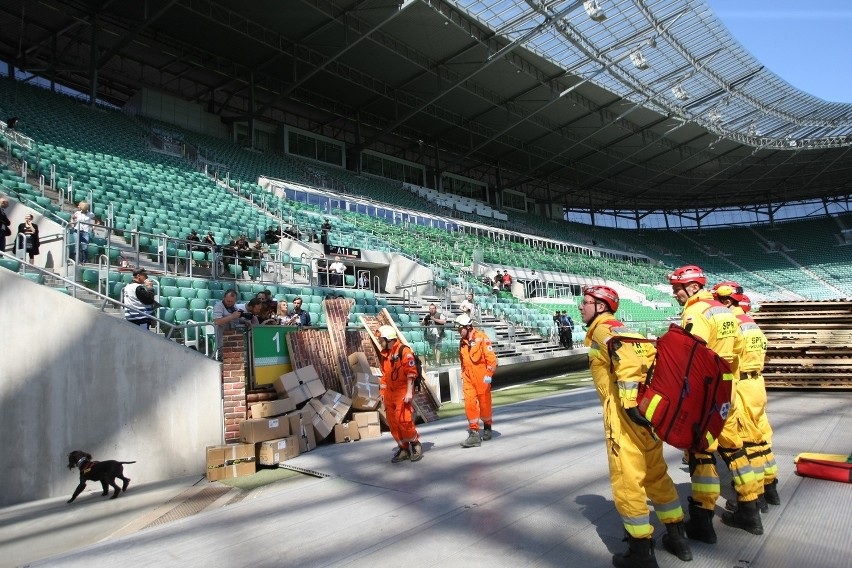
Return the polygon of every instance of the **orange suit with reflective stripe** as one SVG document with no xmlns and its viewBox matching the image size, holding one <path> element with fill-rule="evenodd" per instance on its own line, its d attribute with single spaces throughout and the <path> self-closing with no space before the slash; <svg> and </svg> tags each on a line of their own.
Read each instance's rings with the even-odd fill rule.
<svg viewBox="0 0 852 568">
<path fill-rule="evenodd" d="M 407 448 L 411 442 L 419 441 L 419 437 L 413 421 L 411 404 L 405 402 L 406 395 L 410 390 L 417 375 L 416 366 L 411 348 L 407 346 L 403 347 L 401 356 L 397 357 L 399 346 L 397 339 L 389 349 L 381 351 L 382 367 L 382 377 L 380 381 L 380 391 L 382 395 L 385 407 L 389 429 L 400 447 Z"/>
<path fill-rule="evenodd" d="M 469 423 L 469 429 L 478 431 L 480 418 L 487 426 L 493 423 L 492 410 L 491 384 L 485 382 L 485 377 L 492 377 L 497 367 L 497 359 L 493 349 L 492 342 L 484 332 L 470 328 L 467 338 L 460 339 L 460 357 L 466 415 Z"/>
<path fill-rule="evenodd" d="M 736 378 L 743 341 L 737 318 L 726 306 L 715 300 L 710 292 L 702 289 L 687 300 L 682 313 L 682 326 L 693 334 L 706 341 L 709 348 L 730 363 L 734 378 L 731 406 L 725 425 L 716 443 L 709 447 L 707 453 L 690 451 L 690 472 L 693 499 L 704 509 L 713 510 L 720 493 L 719 477 L 712 452 L 718 451 L 730 469 L 739 501 L 753 501 L 757 499 L 760 485 L 743 446 L 743 440 L 751 438 L 750 423 L 743 413 L 742 405 L 737 403 Z"/>
<path fill-rule="evenodd" d="M 626 410 L 637 406 L 638 386 L 644 381 L 655 352 L 652 344 L 634 343 L 613 344 L 614 353 L 611 358 L 608 347 L 614 336 L 642 338 L 640 334 L 626 327 L 609 312 L 595 318 L 588 327 L 585 343 L 589 348 L 589 364 L 594 383 L 603 407 L 603 417 L 611 485 L 616 508 L 629 535 L 635 538 L 651 538 L 653 531 L 647 499 L 651 499 L 657 516 L 662 523 L 680 522 L 684 516 L 674 484 L 667 471 L 662 442 L 652 436 L 648 429 L 634 423 L 626 414 Z"/>
</svg>

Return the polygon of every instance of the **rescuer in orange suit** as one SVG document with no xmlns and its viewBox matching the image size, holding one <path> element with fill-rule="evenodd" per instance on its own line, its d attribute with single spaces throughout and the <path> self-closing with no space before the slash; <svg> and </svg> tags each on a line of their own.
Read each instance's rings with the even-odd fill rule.
<svg viewBox="0 0 852 568">
<path fill-rule="evenodd" d="M 469 315 L 463 314 L 456 318 L 455 323 L 461 338 L 459 349 L 466 415 L 469 423 L 468 438 L 460 445 L 466 448 L 481 446 L 481 440 L 492 440 L 492 408 L 491 385 L 493 375 L 497 367 L 497 360 L 491 341 L 484 332 L 476 330 Z M 479 431 L 479 423 L 481 419 L 484 426 L 481 437 Z"/>
<path fill-rule="evenodd" d="M 669 475 L 663 453 L 663 444 L 650 432 L 650 423 L 640 412 L 637 401 L 639 384 L 644 381 L 654 357 L 655 349 L 651 344 L 619 342 L 617 336 L 644 339 L 638 332 L 626 327 L 615 316 L 619 303 L 618 293 L 610 287 L 598 285 L 584 288 L 579 308 L 583 323 L 588 327 L 585 342 L 589 349 L 589 365 L 594 383 L 602 404 L 606 446 L 613 498 L 628 537 L 628 552 L 614 555 L 613 565 L 620 568 L 656 568 L 658 564 L 655 557 L 648 499 L 652 501 L 656 515 L 667 529 L 662 541 L 665 549 L 684 561 L 692 560 L 692 554 L 685 532 L 684 515 L 674 483 Z"/>
<path fill-rule="evenodd" d="M 389 428 L 398 446 L 397 450 L 392 459 L 392 463 L 398 463 L 409 459 L 413 462 L 419 461 L 424 456 L 418 433 L 413 422 L 411 401 L 413 397 L 413 384 L 418 375 L 413 352 L 410 347 L 403 345 L 401 352 L 396 330 L 391 326 L 381 326 L 377 332 L 378 340 L 381 345 L 382 375 L 380 382 L 380 395 L 384 402 Z"/>
<path fill-rule="evenodd" d="M 720 483 L 713 452 L 718 451 L 730 470 L 737 495 L 737 512 L 722 514 L 722 523 L 759 535 L 764 533 L 758 505 L 758 481 L 747 455 L 743 442 L 750 438 L 749 423 L 737 401 L 736 389 L 739 358 L 744 341 L 739 328 L 739 322 L 730 309 L 714 299 L 710 291 L 705 290 L 706 277 L 700 267 L 688 265 L 676 269 L 668 278 L 674 297 L 683 308 L 681 316 L 684 329 L 707 342 L 708 347 L 730 364 L 733 377 L 731 406 L 723 429 L 717 441 L 704 452 L 690 451 L 689 465 L 692 495 L 689 499 L 689 519 L 685 524 L 687 534 L 690 538 L 712 544 L 718 540 L 712 523 L 716 502 L 720 494 Z"/>
<path fill-rule="evenodd" d="M 752 439 L 744 442 L 744 446 L 762 487 L 758 488 L 759 497 L 758 501 L 761 512 L 768 512 L 767 504 L 780 505 L 780 498 L 777 491 L 777 464 L 771 447 L 772 431 L 766 413 L 767 398 L 764 380 L 762 373 L 767 349 L 767 339 L 753 318 L 747 313 L 750 309 L 750 301 L 739 284 L 732 281 L 717 283 L 712 291 L 715 298 L 730 309 L 738 319 L 741 333 L 745 340 L 739 360 L 737 387 L 738 403 L 742 405 L 744 415 L 750 419 L 753 428 Z M 727 508 L 736 509 L 735 505 Z"/>
</svg>

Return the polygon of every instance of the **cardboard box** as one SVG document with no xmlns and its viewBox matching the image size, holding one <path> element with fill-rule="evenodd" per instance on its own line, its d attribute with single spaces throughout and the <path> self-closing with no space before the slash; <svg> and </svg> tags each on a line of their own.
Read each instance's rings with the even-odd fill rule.
<svg viewBox="0 0 852 568">
<path fill-rule="evenodd" d="M 240 423 L 240 438 L 242 442 L 251 444 L 283 437 L 290 435 L 290 420 L 282 417 L 280 418 L 269 418 L 251 419 Z"/>
<path fill-rule="evenodd" d="M 334 435 L 335 443 L 342 443 L 360 440 L 360 436 L 357 422 L 351 421 L 334 425 Z"/>
<path fill-rule="evenodd" d="M 207 456 L 207 477 L 209 481 L 232 478 L 254 474 L 256 470 L 255 448 L 253 444 L 230 444 L 217 446 L 208 446 L 206 450 Z"/>
<path fill-rule="evenodd" d="M 374 412 L 361 412 L 353 413 L 353 419 L 356 424 L 359 431 L 359 435 L 361 439 L 377 438 L 381 436 L 381 430 L 378 412 L 372 411 Z"/>
<path fill-rule="evenodd" d="M 311 406 L 309 404 L 300 411 L 289 416 L 291 420 L 291 426 L 295 421 L 295 433 L 298 439 L 300 453 L 304 453 L 312 450 L 316 448 L 316 438 L 312 422 L 312 417 L 316 414 Z"/>
<path fill-rule="evenodd" d="M 351 406 L 352 400 L 345 396 L 334 391 L 328 390 L 321 398 L 320 400 L 331 412 L 335 418 L 335 422 L 339 424 L 343 422 Z"/>
<path fill-rule="evenodd" d="M 326 390 L 316 371 L 312 365 L 280 376 L 273 384 L 274 388 L 279 395 L 288 397 L 296 405 L 312 398 L 321 396 Z"/>
<path fill-rule="evenodd" d="M 358 410 L 365 410 L 369 411 L 377 409 L 379 402 L 379 378 L 366 373 L 356 373 L 356 382 L 353 386 L 352 408 Z"/>
<path fill-rule="evenodd" d="M 356 352 L 349 355 L 348 358 L 352 371 L 356 374 L 361 373 L 377 377 L 380 377 L 382 373 L 380 369 L 375 367 L 370 367 L 366 355 L 362 352 Z"/>
<path fill-rule="evenodd" d="M 277 400 L 257 403 L 251 405 L 251 414 L 253 419 L 280 416 L 292 411 L 296 408 L 295 403 L 289 398 L 285 397 Z"/>
<path fill-rule="evenodd" d="M 311 422 L 314 428 L 316 434 L 316 438 L 319 442 L 329 436 L 337 422 L 336 418 L 329 408 L 316 399 L 311 399 L 308 404 L 313 410 L 311 417 Z"/>
<path fill-rule="evenodd" d="M 300 455 L 298 436 L 292 435 L 287 437 L 261 442 L 257 444 L 257 463 L 261 465 L 274 465 Z"/>
</svg>

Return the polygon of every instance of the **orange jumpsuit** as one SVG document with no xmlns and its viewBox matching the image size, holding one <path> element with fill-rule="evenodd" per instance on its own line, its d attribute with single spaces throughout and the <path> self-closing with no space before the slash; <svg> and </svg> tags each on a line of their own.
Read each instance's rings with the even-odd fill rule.
<svg viewBox="0 0 852 568">
<path fill-rule="evenodd" d="M 479 330 L 471 329 L 467 338 L 460 341 L 460 356 L 465 408 L 470 430 L 478 430 L 480 418 L 485 425 L 492 425 L 492 411 L 491 384 L 485 382 L 485 377 L 492 377 L 497 367 L 497 360 L 491 341 L 485 333 Z"/>
<path fill-rule="evenodd" d="M 718 451 L 730 469 L 739 501 L 747 502 L 757 500 L 759 483 L 743 446 L 743 440 L 751 439 L 750 421 L 745 418 L 742 407 L 738 402 L 735 379 L 730 411 L 724 427 L 717 441 L 704 452 L 690 452 L 690 472 L 693 499 L 704 509 L 713 510 L 720 493 L 720 482 L 712 452 Z M 730 363 L 735 378 L 738 373 L 739 355 L 742 351 L 743 339 L 739 329 L 739 322 L 730 309 L 714 299 L 709 291 L 701 290 L 687 300 L 682 313 L 682 326 L 695 335 L 706 341 L 709 348 Z"/>
<path fill-rule="evenodd" d="M 777 477 L 777 465 L 771 447 L 772 429 L 766 415 L 767 398 L 764 380 L 762 375 L 767 347 L 767 339 L 753 319 L 738 306 L 734 306 L 730 309 L 738 318 L 741 332 L 745 339 L 738 370 L 737 393 L 745 416 L 750 419 L 754 428 L 753 433 L 754 439 L 745 442 L 751 463 L 763 485 L 771 485 Z M 760 488 L 759 493 L 764 492 Z"/>
<path fill-rule="evenodd" d="M 385 406 L 389 428 L 399 447 L 408 448 L 410 443 L 418 441 L 419 437 L 412 418 L 412 405 L 405 402 L 405 397 L 410 390 L 417 375 L 417 371 L 413 353 L 410 347 L 406 346 L 402 348 L 401 356 L 397 357 L 399 350 L 399 343 L 395 341 L 390 350 L 381 351 L 382 365 L 382 377 L 380 381 L 380 390 Z"/>
<path fill-rule="evenodd" d="M 615 504 L 627 533 L 634 538 L 651 538 L 653 532 L 647 500 L 651 499 L 657 516 L 664 524 L 682 522 L 684 515 L 675 486 L 667 471 L 667 465 L 663 456 L 663 443 L 652 436 L 648 429 L 636 424 L 628 417 L 626 410 L 637 406 L 638 386 L 645 378 L 655 352 L 653 345 L 641 343 L 614 345 L 615 352 L 611 357 L 607 346 L 614 336 L 642 338 L 640 334 L 626 327 L 611 314 L 601 314 L 588 327 L 585 343 L 589 348 L 589 363 L 595 386 L 603 406 L 603 416 L 611 485 Z"/>
</svg>

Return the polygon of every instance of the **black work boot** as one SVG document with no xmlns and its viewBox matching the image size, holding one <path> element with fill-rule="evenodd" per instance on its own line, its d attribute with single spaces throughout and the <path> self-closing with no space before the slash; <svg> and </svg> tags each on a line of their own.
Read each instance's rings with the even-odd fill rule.
<svg viewBox="0 0 852 568">
<path fill-rule="evenodd" d="M 684 523 L 685 530 L 687 535 L 690 539 L 697 540 L 710 544 L 715 544 L 718 540 L 712 523 L 714 511 L 702 508 L 690 496 L 688 508 L 690 519 Z"/>
<path fill-rule="evenodd" d="M 722 522 L 727 525 L 732 527 L 739 528 L 756 535 L 763 535 L 763 528 L 758 507 L 757 500 L 753 501 L 739 501 L 738 506 L 736 511 L 732 513 L 726 512 L 722 514 Z"/>
<path fill-rule="evenodd" d="M 765 514 L 768 513 L 769 508 L 764 494 L 759 494 L 757 501 L 757 505 L 760 512 Z M 732 512 L 736 511 L 738 507 L 738 501 L 727 500 L 725 505 L 725 509 Z"/>
<path fill-rule="evenodd" d="M 617 568 L 659 568 L 654 553 L 654 544 L 651 538 L 638 539 L 632 537 L 628 537 L 628 551 L 624 553 L 619 553 L 614 555 L 612 561 L 613 565 Z"/>
<path fill-rule="evenodd" d="M 771 484 L 766 484 L 764 487 L 764 495 L 766 502 L 771 505 L 780 505 L 780 497 L 777 490 L 777 484 L 778 482 L 776 478 Z"/>
<path fill-rule="evenodd" d="M 686 534 L 684 524 L 681 520 L 680 522 L 664 524 L 667 532 L 663 535 L 662 540 L 665 549 L 683 561 L 691 561 L 693 557 Z"/>
<path fill-rule="evenodd" d="M 492 439 L 492 434 L 491 425 L 489 424 L 485 424 L 484 427 L 483 431 L 481 435 L 481 439 L 484 441 L 488 441 Z"/>
<path fill-rule="evenodd" d="M 467 448 L 474 447 L 478 447 L 481 445 L 481 441 L 480 436 L 478 430 L 470 429 L 468 432 L 468 437 L 465 441 L 461 443 L 461 447 Z"/>
</svg>

